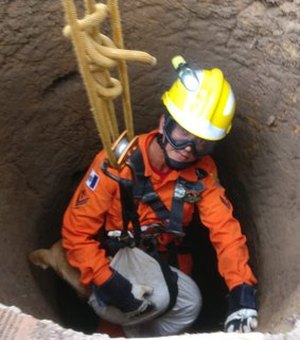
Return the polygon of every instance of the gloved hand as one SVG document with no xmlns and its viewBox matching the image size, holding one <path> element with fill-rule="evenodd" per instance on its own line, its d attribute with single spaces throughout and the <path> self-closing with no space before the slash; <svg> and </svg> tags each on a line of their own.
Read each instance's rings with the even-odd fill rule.
<svg viewBox="0 0 300 340">
<path fill-rule="evenodd" d="M 247 284 L 242 284 L 234 288 L 233 288 L 229 295 L 228 311 L 226 320 L 225 321 L 225 332 L 237 332 L 241 333 L 253 331 L 258 325 L 258 320 L 257 305 L 255 296 L 256 292 L 255 288 Z"/>
<path fill-rule="evenodd" d="M 119 309 L 129 317 L 133 317 L 140 314 L 150 311 L 153 307 L 150 301 L 141 296 L 140 295 L 138 299 L 135 295 L 136 291 L 133 286 L 126 278 L 116 271 L 115 271 L 110 279 L 100 286 L 94 286 L 94 293 L 99 304 L 100 305 L 111 305 Z M 152 291 L 143 291 L 144 296 L 147 293 L 152 293 Z"/>
</svg>

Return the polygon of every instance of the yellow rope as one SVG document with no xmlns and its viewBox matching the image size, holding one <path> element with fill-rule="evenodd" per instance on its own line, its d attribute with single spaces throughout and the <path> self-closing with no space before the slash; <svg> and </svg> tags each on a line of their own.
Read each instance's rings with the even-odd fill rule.
<svg viewBox="0 0 300 340">
<path fill-rule="evenodd" d="M 111 135 L 115 136 L 119 134 L 118 131 L 118 126 L 114 107 L 113 102 L 112 100 L 106 100 L 107 110 L 108 110 L 107 123 Z M 94 0 L 85 0 L 85 4 L 86 12 L 87 15 L 91 15 L 96 11 L 97 5 Z M 98 46 L 100 46 L 102 41 L 101 37 L 97 28 L 92 28 L 91 31 L 93 35 L 93 41 L 97 42 L 99 44 L 95 44 L 96 51 Z M 103 81 L 106 86 L 112 86 L 112 82 L 110 80 L 110 75 L 108 71 L 104 69 L 103 75 L 104 73 L 104 77 Z M 98 4 L 99 7 L 102 4 Z M 104 20 L 104 16 L 103 19 L 101 20 Z"/>
<path fill-rule="evenodd" d="M 84 0 L 85 4 L 85 15 L 83 19 L 78 19 L 74 0 L 63 0 L 67 24 L 63 31 L 65 36 L 71 38 L 79 67 L 88 96 L 93 116 L 104 148 L 111 166 L 117 167 L 117 161 L 112 149 L 112 145 L 119 135 L 117 120 L 114 107 L 113 100 L 117 97 L 122 94 L 123 108 L 123 114 L 128 137 L 129 141 L 133 139 L 134 135 L 132 114 L 127 67 L 125 60 L 132 60 L 152 64 L 156 64 L 156 59 L 147 53 L 139 51 L 125 50 L 123 41 L 118 4 L 117 0 L 108 0 L 108 6 L 101 4 L 96 4 L 94 0 Z M 103 21 L 107 18 L 109 12 L 112 24 L 113 40 L 102 34 L 99 27 Z M 118 65 L 119 76 L 121 81 L 110 76 L 110 70 Z"/>
<path fill-rule="evenodd" d="M 124 117 L 126 128 L 128 133 L 128 137 L 131 139 L 134 137 L 131 102 L 130 99 L 130 93 L 128 77 L 127 66 L 124 60 L 120 60 L 118 64 L 119 77 L 120 77 L 123 88 L 123 105 Z M 110 12 L 112 27 L 113 39 L 116 45 L 120 49 L 124 49 L 124 45 L 121 25 L 120 18 L 118 2 L 117 0 L 108 0 L 108 4 Z"/>
<path fill-rule="evenodd" d="M 91 110 L 101 139 L 104 147 L 107 153 L 108 158 L 112 165 L 112 166 L 116 166 L 116 160 L 114 155 L 110 148 L 111 140 L 108 130 L 104 128 L 105 124 L 104 116 L 96 113 L 105 113 L 105 108 L 102 101 L 99 98 L 95 90 L 94 82 L 88 68 L 87 60 L 85 56 L 85 50 L 83 34 L 77 22 L 77 16 L 76 9 L 72 0 L 64 0 L 65 11 L 66 15 L 67 22 L 69 23 L 71 31 L 71 37 L 75 51 L 79 67 L 89 99 L 91 106 Z"/>
</svg>

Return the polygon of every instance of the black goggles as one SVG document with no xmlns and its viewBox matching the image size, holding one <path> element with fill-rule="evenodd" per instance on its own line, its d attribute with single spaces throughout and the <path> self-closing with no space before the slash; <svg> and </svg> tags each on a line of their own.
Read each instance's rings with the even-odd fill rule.
<svg viewBox="0 0 300 340">
<path fill-rule="evenodd" d="M 190 146 L 194 157 L 199 158 L 212 153 L 216 142 L 212 141 L 208 141 L 198 137 L 192 135 L 184 129 L 178 124 L 169 116 L 166 119 L 163 130 L 165 136 L 167 141 L 174 149 L 179 150 L 185 149 L 186 147 Z"/>
</svg>

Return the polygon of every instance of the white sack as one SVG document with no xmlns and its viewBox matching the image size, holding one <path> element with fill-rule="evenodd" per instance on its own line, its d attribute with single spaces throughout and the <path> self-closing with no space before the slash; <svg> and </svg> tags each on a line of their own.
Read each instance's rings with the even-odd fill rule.
<svg viewBox="0 0 300 340">
<path fill-rule="evenodd" d="M 130 318 L 127 316 L 114 306 L 99 305 L 93 292 L 89 299 L 89 303 L 100 317 L 113 323 L 125 326 L 130 326 L 142 323 L 146 321 L 151 320 L 165 312 L 168 307 L 170 299 L 170 295 L 162 271 L 158 262 L 143 251 L 137 248 L 132 248 L 126 247 L 121 249 L 120 249 L 111 262 L 110 266 L 116 270 L 131 282 L 133 286 L 132 292 L 136 298 L 140 298 L 146 293 L 153 291 L 150 295 L 144 296 L 152 303 L 154 307 L 150 312 Z"/>
</svg>

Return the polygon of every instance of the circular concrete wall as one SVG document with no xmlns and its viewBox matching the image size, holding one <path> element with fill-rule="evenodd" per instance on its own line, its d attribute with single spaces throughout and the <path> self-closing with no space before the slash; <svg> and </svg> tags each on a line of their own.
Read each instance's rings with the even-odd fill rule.
<svg viewBox="0 0 300 340">
<path fill-rule="evenodd" d="M 237 113 L 232 132 L 216 153 L 216 158 L 221 170 L 221 177 L 235 206 L 249 240 L 253 263 L 259 279 L 259 292 L 261 329 L 274 331 L 288 327 L 300 310 L 299 213 L 300 120 L 299 115 L 300 71 L 300 4 L 298 0 L 228 1 L 188 1 L 128 0 L 120 1 L 126 48 L 146 50 L 158 58 L 158 64 L 154 68 L 135 64 L 129 66 L 136 133 L 155 127 L 160 113 L 160 96 L 175 78 L 169 60 L 174 54 L 182 54 L 193 65 L 205 68 L 220 67 L 232 85 L 238 101 Z M 0 113 L 1 159 L 0 171 L 1 191 L 0 218 L 1 224 L 0 255 L 1 263 L 0 303 L 19 306 L 25 312 L 41 318 L 49 318 L 59 321 L 59 305 L 54 290 L 49 287 L 57 281 L 50 271 L 42 272 L 30 267 L 27 256 L 30 251 L 42 246 L 49 246 L 59 237 L 62 214 L 75 187 L 100 145 L 70 43 L 63 38 L 61 31 L 64 24 L 61 1 L 3 0 L 0 13 L 1 69 Z"/>
</svg>

